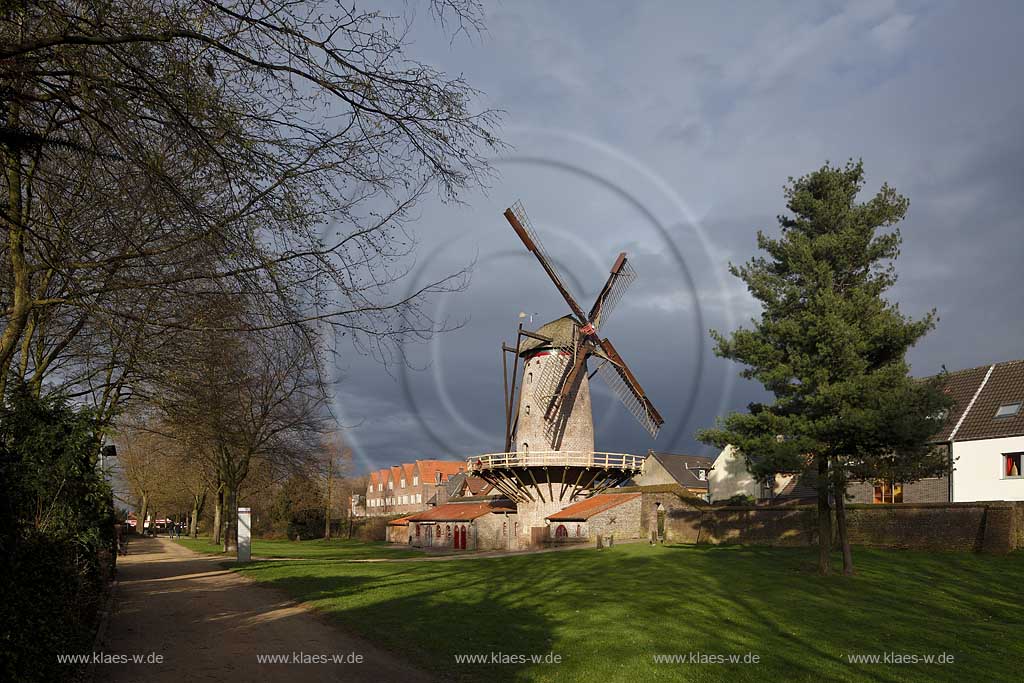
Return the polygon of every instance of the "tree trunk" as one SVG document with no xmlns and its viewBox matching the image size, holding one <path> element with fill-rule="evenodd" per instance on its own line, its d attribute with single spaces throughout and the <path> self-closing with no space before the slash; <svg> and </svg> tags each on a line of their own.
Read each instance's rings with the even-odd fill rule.
<svg viewBox="0 0 1024 683">
<path fill-rule="evenodd" d="M 331 537 L 331 507 L 333 463 L 333 456 L 328 454 L 327 484 L 325 514 L 325 529 L 324 538 L 329 541 Z"/>
<path fill-rule="evenodd" d="M 203 493 L 194 497 L 193 515 L 189 532 L 192 538 L 198 538 L 198 519 L 202 514 L 205 507 L 206 493 L 204 489 Z"/>
<path fill-rule="evenodd" d="M 224 511 L 223 515 L 224 521 L 223 545 L 225 552 L 237 552 L 237 507 L 238 497 L 237 486 L 233 484 L 229 485 L 225 483 L 224 492 Z"/>
<path fill-rule="evenodd" d="M 145 531 L 145 526 L 146 516 L 148 513 L 148 495 L 143 494 L 141 502 L 140 516 L 138 522 L 138 526 L 137 530 L 140 535 L 143 535 Z"/>
<path fill-rule="evenodd" d="M 843 574 L 848 576 L 853 575 L 854 572 L 851 548 L 849 543 L 845 505 L 845 483 L 839 483 L 837 482 L 835 486 L 835 509 L 838 539 L 842 550 L 843 566 Z"/>
<path fill-rule="evenodd" d="M 829 483 L 828 479 L 829 469 L 827 456 L 819 455 L 815 456 L 817 462 L 817 499 L 819 538 L 818 574 L 828 575 L 830 571 L 830 555 L 832 544 L 832 516 L 829 501 Z"/>
<path fill-rule="evenodd" d="M 223 523 L 224 493 L 222 486 L 218 488 L 216 505 L 214 511 L 213 534 L 212 543 L 219 545 L 221 543 Z"/>
</svg>

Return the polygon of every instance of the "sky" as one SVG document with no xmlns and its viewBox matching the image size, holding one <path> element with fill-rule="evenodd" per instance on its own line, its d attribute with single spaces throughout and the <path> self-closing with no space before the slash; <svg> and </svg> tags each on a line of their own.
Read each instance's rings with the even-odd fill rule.
<svg viewBox="0 0 1024 683">
<path fill-rule="evenodd" d="M 487 188 L 466 191 L 459 202 L 423 201 L 413 227 L 420 243 L 407 288 L 473 264 L 470 286 L 436 302 L 435 317 L 458 323 L 458 328 L 408 350 L 412 369 L 382 365 L 342 347 L 334 369 L 335 410 L 360 472 L 417 458 L 451 459 L 503 450 L 504 418 L 500 345 L 514 342 L 520 311 L 533 316 L 533 328 L 570 311 L 501 215 L 519 199 L 583 308 L 589 308 L 617 254 L 624 250 L 640 276 L 600 332 L 611 339 L 667 422 L 652 440 L 595 377 L 592 385 L 597 450 L 643 454 L 650 450 L 711 455 L 715 450 L 694 440 L 695 431 L 765 395 L 760 386 L 738 378 L 739 367 L 714 355 L 708 329 L 729 332 L 759 313 L 756 303 L 727 267 L 755 256 L 757 229 L 777 236 L 786 178 L 861 157 L 867 174 L 865 201 L 886 181 L 911 200 L 891 300 L 915 318 L 936 308 L 940 322 L 909 354 L 913 374 L 920 376 L 1024 357 L 1021 274 L 1024 203 L 1024 53 L 1018 46 L 1024 15 L 1019 3 L 888 2 L 572 3 L 488 2 L 485 34 L 452 38 L 422 14 L 413 23 L 407 55 L 465 79 L 482 92 L 478 105 L 504 111 L 498 134 L 510 149 L 492 160 L 496 174 Z"/>
</svg>

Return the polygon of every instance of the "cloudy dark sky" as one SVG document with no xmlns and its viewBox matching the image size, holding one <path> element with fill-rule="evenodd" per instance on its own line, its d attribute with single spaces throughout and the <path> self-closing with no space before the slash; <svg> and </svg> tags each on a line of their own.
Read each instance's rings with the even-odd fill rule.
<svg viewBox="0 0 1024 683">
<path fill-rule="evenodd" d="M 757 313 L 753 301 L 726 266 L 753 256 L 757 228 L 776 233 L 785 179 L 852 157 L 863 157 L 869 179 L 865 198 L 886 180 L 911 199 L 894 298 L 912 316 L 937 308 L 940 324 L 910 355 L 915 375 L 1024 357 L 1024 326 L 1020 317 L 1024 190 L 1024 96 L 1021 89 L 1023 13 L 1018 3 L 873 2 L 791 3 L 499 3 L 488 8 L 486 35 L 453 41 L 419 17 L 409 55 L 464 77 L 485 93 L 482 104 L 506 111 L 500 134 L 512 149 L 493 163 L 498 174 L 487 191 L 466 193 L 461 206 L 424 202 L 415 228 L 421 243 L 415 268 L 420 282 L 477 261 L 469 289 L 440 301 L 436 316 L 466 321 L 462 327 L 410 352 L 422 371 L 387 371 L 371 360 L 346 351 L 337 365 L 337 409 L 362 470 L 416 458 L 452 458 L 502 449 L 503 411 L 499 344 L 512 341 L 519 311 L 535 313 L 535 326 L 568 310 L 500 214 L 520 198 L 585 308 L 589 306 L 618 251 L 627 250 L 640 277 L 603 331 L 613 340 L 667 420 L 659 439 L 651 440 L 595 379 L 595 418 L 599 450 L 712 452 L 693 438 L 694 431 L 761 395 L 759 388 L 736 378 L 737 368 L 711 353 L 707 329 L 731 330 Z"/>
</svg>

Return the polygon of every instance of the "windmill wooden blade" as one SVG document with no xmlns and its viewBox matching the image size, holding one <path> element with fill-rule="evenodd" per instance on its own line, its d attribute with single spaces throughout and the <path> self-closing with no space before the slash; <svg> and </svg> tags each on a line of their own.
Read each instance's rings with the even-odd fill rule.
<svg viewBox="0 0 1024 683">
<path fill-rule="evenodd" d="M 601 339 L 600 344 L 609 360 L 598 367 L 598 372 L 606 383 L 619 398 L 626 407 L 652 436 L 656 436 L 664 422 L 661 416 L 647 397 L 634 376 L 608 339 Z"/>
<path fill-rule="evenodd" d="M 638 277 L 636 272 L 629 263 L 624 252 L 619 254 L 610 272 L 609 277 L 594 303 L 589 315 L 589 320 L 596 329 L 607 320 L 621 299 L 624 293 Z"/>
<path fill-rule="evenodd" d="M 521 202 L 517 202 L 510 208 L 506 209 L 504 215 L 524 244 L 536 257 L 579 321 L 581 325 L 585 325 L 589 322 L 585 313 L 569 292 L 536 234 Z"/>
</svg>

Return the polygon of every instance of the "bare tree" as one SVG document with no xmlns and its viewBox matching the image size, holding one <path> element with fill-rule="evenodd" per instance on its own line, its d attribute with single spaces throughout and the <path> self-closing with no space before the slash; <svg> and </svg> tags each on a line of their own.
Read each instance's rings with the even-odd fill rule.
<svg viewBox="0 0 1024 683">
<path fill-rule="evenodd" d="M 323 441 L 319 461 L 324 494 L 325 526 L 324 538 L 330 541 L 332 534 L 331 527 L 335 509 L 342 499 L 339 495 L 338 490 L 340 481 L 347 475 L 351 468 L 352 453 L 351 449 L 345 446 L 340 434 L 334 433 Z"/>
<path fill-rule="evenodd" d="M 324 2 L 175 0 L 153 3 L 130 0 L 83 4 L 43 0 L 8 4 L 0 14 L 0 222 L 6 234 L 0 271 L 0 386 L 12 369 L 39 388 L 48 376 L 69 391 L 99 391 L 104 408 L 116 409 L 156 337 L 210 329 L 270 330 L 313 320 L 348 334 L 358 347 L 390 361 L 396 345 L 445 328 L 423 312 L 424 297 L 461 286 L 465 273 L 439 277 L 410 296 L 394 296 L 389 287 L 404 276 L 415 241 L 405 224 L 416 201 L 432 189 L 453 200 L 461 188 L 486 178 L 485 151 L 500 145 L 491 132 L 497 113 L 473 108 L 476 92 L 464 82 L 404 57 L 409 25 L 403 18 L 339 7 Z M 210 291 L 244 296 L 259 315 L 226 324 L 178 314 L 199 307 Z M 479 7 L 470 0 L 434 1 L 434 17 L 459 31 L 479 29 Z M 75 340 L 104 338 L 103 359 Z"/>
</svg>

